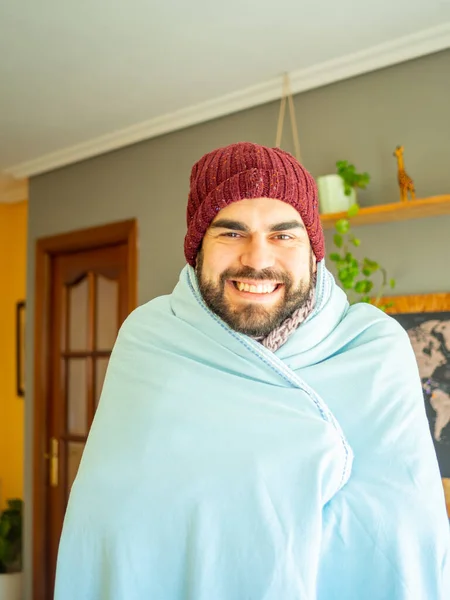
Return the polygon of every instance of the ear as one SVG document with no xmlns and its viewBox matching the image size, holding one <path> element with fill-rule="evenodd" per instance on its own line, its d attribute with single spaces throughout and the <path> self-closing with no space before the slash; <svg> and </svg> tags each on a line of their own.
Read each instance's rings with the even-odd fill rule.
<svg viewBox="0 0 450 600">
<path fill-rule="evenodd" d="M 200 273 L 202 267 L 203 259 L 203 250 L 202 245 L 203 247 L 203 240 L 202 242 L 199 249 L 197 253 L 196 259 L 195 266 L 194 268 L 197 275 Z"/>
<path fill-rule="evenodd" d="M 316 273 L 317 271 L 317 260 L 315 255 L 313 251 L 311 249 L 312 255 L 312 261 L 313 269 L 313 273 Z"/>
</svg>

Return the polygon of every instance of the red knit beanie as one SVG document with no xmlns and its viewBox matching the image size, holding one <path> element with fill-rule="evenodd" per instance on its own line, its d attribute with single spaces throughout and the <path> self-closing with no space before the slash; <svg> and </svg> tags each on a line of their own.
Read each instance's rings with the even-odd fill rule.
<svg viewBox="0 0 450 600">
<path fill-rule="evenodd" d="M 313 251 L 318 262 L 323 259 L 325 252 L 323 232 L 319 215 L 317 187 L 313 178 L 291 154 L 277 148 L 270 148 L 247 142 L 241 142 L 217 149 L 203 156 L 192 168 L 190 180 L 190 190 L 187 209 L 187 231 L 184 246 L 186 260 L 191 266 L 195 266 L 196 257 L 206 231 L 219 211 L 233 202 L 245 199 L 265 197 L 281 200 L 291 205 L 299 212 L 307 231 Z"/>
</svg>

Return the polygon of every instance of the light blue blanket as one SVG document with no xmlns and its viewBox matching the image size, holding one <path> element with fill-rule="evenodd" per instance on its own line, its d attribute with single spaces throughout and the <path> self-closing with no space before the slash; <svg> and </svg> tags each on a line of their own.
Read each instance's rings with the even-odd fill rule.
<svg viewBox="0 0 450 600">
<path fill-rule="evenodd" d="M 59 552 L 55 599 L 69 600 L 450 600 L 450 535 L 438 467 L 428 427 L 415 357 L 406 334 L 396 321 L 369 305 L 350 306 L 322 261 L 318 271 L 316 310 L 274 355 L 252 339 L 232 331 L 204 306 L 193 270 L 186 266 L 172 295 L 153 300 L 133 312 L 122 327 L 112 355 L 100 403 L 69 502 Z"/>
</svg>

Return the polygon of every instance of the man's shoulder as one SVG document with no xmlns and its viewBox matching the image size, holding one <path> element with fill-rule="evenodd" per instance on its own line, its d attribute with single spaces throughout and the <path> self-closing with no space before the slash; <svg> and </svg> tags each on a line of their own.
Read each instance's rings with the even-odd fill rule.
<svg viewBox="0 0 450 600">
<path fill-rule="evenodd" d="M 129 314 L 124 321 L 121 327 L 121 332 L 128 332 L 136 329 L 137 328 L 146 328 L 154 326 L 163 326 L 164 319 L 173 315 L 170 303 L 170 295 L 162 295 L 140 305 Z"/>
<path fill-rule="evenodd" d="M 386 340 L 394 338 L 401 342 L 410 342 L 406 331 L 396 319 L 382 310 L 371 304 L 362 302 L 350 306 L 344 318 L 348 325 L 360 329 L 361 332 L 372 337 L 385 337 Z"/>
</svg>

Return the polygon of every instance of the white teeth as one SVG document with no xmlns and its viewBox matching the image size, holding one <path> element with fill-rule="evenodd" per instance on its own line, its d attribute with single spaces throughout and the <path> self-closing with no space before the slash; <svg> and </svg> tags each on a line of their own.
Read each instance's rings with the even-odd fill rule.
<svg viewBox="0 0 450 600">
<path fill-rule="evenodd" d="M 251 285 L 246 283 L 240 282 L 236 282 L 236 285 L 239 291 L 241 291 L 260 294 L 265 293 L 272 293 L 276 289 L 276 285 L 270 284 L 265 284 Z"/>
</svg>

